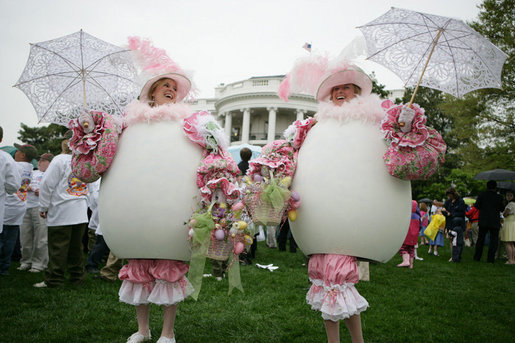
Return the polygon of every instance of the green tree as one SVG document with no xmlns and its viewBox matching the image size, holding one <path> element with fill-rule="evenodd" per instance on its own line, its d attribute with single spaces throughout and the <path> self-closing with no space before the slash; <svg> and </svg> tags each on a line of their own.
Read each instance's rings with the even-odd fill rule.
<svg viewBox="0 0 515 343">
<path fill-rule="evenodd" d="M 507 54 L 508 56 L 503 68 L 502 77 L 502 89 L 483 89 L 471 93 L 463 99 L 450 99 L 443 107 L 456 123 L 453 132 L 463 143 L 459 149 L 463 157 L 465 169 L 476 171 L 495 168 L 514 169 L 515 165 L 513 157 L 515 153 L 515 53 L 514 35 L 515 0 L 486 0 L 478 6 L 480 10 L 477 20 L 468 24 Z"/>
<path fill-rule="evenodd" d="M 30 127 L 23 123 L 21 123 L 21 128 L 18 132 L 19 136 L 17 138 L 24 143 L 34 145 L 37 149 L 39 154 L 48 153 L 55 155 L 59 154 L 61 151 L 61 143 L 64 138 L 66 133 L 68 130 L 66 127 L 54 124 L 51 124 L 47 126 L 37 127 Z"/>
<path fill-rule="evenodd" d="M 373 72 L 369 75 L 371 79 L 373 87 L 372 88 L 372 93 L 379 95 L 382 98 L 386 98 L 389 96 L 389 92 L 385 89 L 385 85 L 378 83 L 374 72 Z"/>
</svg>

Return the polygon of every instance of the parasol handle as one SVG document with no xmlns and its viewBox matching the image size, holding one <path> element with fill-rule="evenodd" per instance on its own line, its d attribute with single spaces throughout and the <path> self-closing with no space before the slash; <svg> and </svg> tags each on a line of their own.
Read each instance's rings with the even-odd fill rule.
<svg viewBox="0 0 515 343">
<path fill-rule="evenodd" d="M 86 98 L 85 78 L 85 70 L 83 69 L 81 69 L 82 80 L 83 86 L 83 103 L 84 109 L 86 112 L 87 107 Z M 86 129 L 88 129 L 89 125 L 89 123 L 85 121 L 86 122 L 82 123 L 83 127 Z"/>
<path fill-rule="evenodd" d="M 440 37 L 444 30 L 440 28 L 437 35 L 434 40 L 432 47 L 432 48 L 428 57 L 425 65 L 416 87 L 409 103 L 407 107 L 410 108 L 414 100 L 414 98 L 417 92 L 422 79 L 426 69 L 434 51 Z"/>
</svg>

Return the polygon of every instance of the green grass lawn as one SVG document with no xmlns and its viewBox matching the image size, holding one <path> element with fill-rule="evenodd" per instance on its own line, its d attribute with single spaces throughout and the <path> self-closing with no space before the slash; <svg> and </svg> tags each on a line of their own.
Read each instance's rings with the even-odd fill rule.
<svg viewBox="0 0 515 343">
<path fill-rule="evenodd" d="M 402 260 L 398 254 L 387 264 L 370 264 L 370 282 L 360 282 L 356 287 L 371 305 L 362 315 L 363 333 L 366 342 L 514 342 L 515 328 L 515 266 L 504 264 L 504 260 L 497 260 L 495 265 L 472 261 L 472 248 L 465 246 L 462 264 L 447 263 L 451 253 L 448 247 L 440 251 L 441 256 L 428 256 L 426 247 L 420 247 L 419 252 L 424 261 L 415 261 L 414 270 L 395 267 Z M 205 278 L 198 301 L 188 300 L 180 304 L 176 322 L 176 335 L 178 342 L 326 342 L 326 337 L 320 313 L 311 310 L 304 300 L 309 285 L 304 255 L 299 251 L 295 254 L 269 249 L 260 242 L 255 263 L 279 265 L 274 273 L 254 266 L 241 266 L 242 281 L 245 293 L 234 290 L 231 296 L 227 295 L 228 284 L 226 279 L 220 282 L 212 278 Z M 117 293 L 121 282 L 106 282 L 89 277 L 82 287 L 67 286 L 59 289 L 34 289 L 31 284 L 41 281 L 43 276 L 15 270 L 18 264 L 14 262 L 9 277 L 0 277 L 0 343 L 65 342 L 123 342 L 138 329 L 134 308 L 118 301 Z M 161 311 L 159 307 L 151 305 L 151 327 L 154 343 L 160 335 L 161 323 Z M 344 323 L 341 324 L 342 342 L 350 342 Z M 210 273 L 210 266 L 206 265 L 206 273 Z"/>
</svg>

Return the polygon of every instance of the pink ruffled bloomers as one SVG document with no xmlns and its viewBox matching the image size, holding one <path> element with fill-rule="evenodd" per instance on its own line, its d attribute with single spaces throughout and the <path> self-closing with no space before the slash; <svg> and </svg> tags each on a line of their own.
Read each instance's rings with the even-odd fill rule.
<svg viewBox="0 0 515 343">
<path fill-rule="evenodd" d="M 316 254 L 311 256 L 308 267 L 308 274 L 312 285 L 306 296 L 307 303 L 315 310 L 321 311 L 323 320 L 339 321 L 360 313 L 366 310 L 369 305 L 365 298 L 360 295 L 354 285 L 359 282 L 359 273 L 355 257 L 345 255 L 327 254 Z"/>
<path fill-rule="evenodd" d="M 119 277 L 123 282 L 119 291 L 119 295 L 120 301 L 134 306 L 151 303 L 168 306 L 177 304 L 185 299 L 194 291 L 193 287 L 185 275 L 190 267 L 183 262 L 172 260 L 159 260 L 135 259 L 130 261 L 127 265 L 123 266 L 119 273 Z"/>
</svg>

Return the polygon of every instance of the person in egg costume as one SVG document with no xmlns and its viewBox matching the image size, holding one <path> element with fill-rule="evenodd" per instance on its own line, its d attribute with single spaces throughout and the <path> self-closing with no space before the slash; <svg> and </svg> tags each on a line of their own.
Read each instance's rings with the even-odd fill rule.
<svg viewBox="0 0 515 343">
<path fill-rule="evenodd" d="M 306 296 L 307 303 L 314 309 L 321 312 L 329 342 L 340 342 L 339 321 L 344 320 L 353 342 L 363 342 L 360 314 L 370 305 L 354 286 L 360 280 L 356 257 L 385 262 L 397 252 L 405 237 L 410 218 L 412 200 L 409 180 L 428 177 L 442 164 L 446 146 L 439 134 L 426 126 L 423 110 L 414 104 L 412 108 L 394 105 L 391 101 L 381 101 L 377 95 L 372 94 L 372 81 L 360 68 L 345 61 L 330 61 L 325 57 L 313 55 L 298 62 L 279 87 L 279 96 L 285 100 L 293 93 L 314 94 L 320 105 L 314 118 L 296 121 L 284 133 L 285 137 L 298 152 L 296 169 L 291 189 L 299 194 L 302 200 L 295 221 L 291 221 L 291 230 L 301 250 L 310 257 L 308 271 L 312 285 Z M 388 204 L 383 210 L 370 206 L 370 194 L 380 195 Z"/>
<path fill-rule="evenodd" d="M 99 199 L 99 214 L 105 240 L 116 255 L 130 260 L 119 272 L 119 278 L 123 281 L 119 293 L 120 301 L 135 306 L 139 330 L 128 338 L 127 342 L 134 343 L 150 341 L 151 337 L 149 325 L 150 303 L 163 306 L 163 326 L 158 343 L 175 343 L 174 324 L 178 304 L 194 292 L 194 288 L 186 276 L 189 266 L 184 262 L 190 259 L 187 228 L 182 224 L 190 217 L 192 208 L 196 207 L 195 197 L 199 191 L 195 185 L 195 172 L 202 157 L 202 149 L 188 140 L 183 131 L 183 124 L 186 118 L 192 114 L 190 107 L 180 102 L 188 96 L 192 87 L 191 82 L 183 70 L 169 58 L 164 50 L 153 47 L 150 41 L 131 36 L 128 48 L 134 51 L 147 79 L 138 99 L 128 105 L 123 120 L 98 112 L 85 113 L 70 123 L 74 136 L 71 143 L 74 153 L 73 167 L 76 174 L 82 180 L 92 181 L 102 175 Z"/>
</svg>

